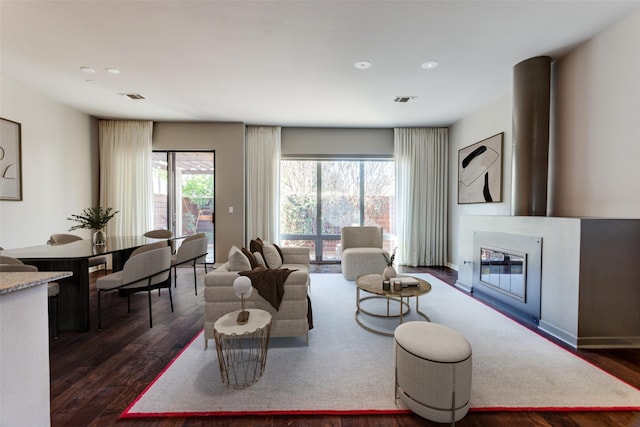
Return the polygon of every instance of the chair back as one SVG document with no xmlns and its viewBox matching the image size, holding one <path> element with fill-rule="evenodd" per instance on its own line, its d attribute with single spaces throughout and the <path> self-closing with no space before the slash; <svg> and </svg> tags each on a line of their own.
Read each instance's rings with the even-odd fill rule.
<svg viewBox="0 0 640 427">
<path fill-rule="evenodd" d="M 199 233 L 194 235 L 193 235 L 186 238 L 178 249 L 176 256 L 176 262 L 178 265 L 187 261 L 206 256 L 208 248 L 208 241 L 205 233 Z"/>
<path fill-rule="evenodd" d="M 59 234 L 52 234 L 48 242 L 47 243 L 51 245 L 61 245 L 70 243 L 76 241 L 83 240 L 82 237 L 72 234 L 66 234 L 63 233 Z"/>
<path fill-rule="evenodd" d="M 157 249 L 169 246 L 167 245 L 169 244 L 165 241 L 161 241 L 153 243 L 145 245 L 144 245 L 135 249 L 130 255 L 130 257 L 137 255 L 141 253 L 156 249 Z"/>
<path fill-rule="evenodd" d="M 19 264 L 0 264 L 0 272 L 36 272 L 38 271 L 37 267 L 31 265 Z"/>
<path fill-rule="evenodd" d="M 145 233 L 144 234 L 145 237 L 154 238 L 171 238 L 173 234 L 170 230 L 160 229 L 156 229 L 158 230 L 152 230 Z"/>
<path fill-rule="evenodd" d="M 145 251 L 129 258 L 124 265 L 122 274 L 123 284 L 128 283 L 132 287 L 146 287 L 148 283 L 146 277 L 158 273 L 152 278 L 151 283 L 153 285 L 161 283 L 165 281 L 169 278 L 171 263 L 171 251 L 169 246 L 165 243 L 164 247 Z"/>
<path fill-rule="evenodd" d="M 0 255 L 0 264 L 8 264 L 19 265 L 23 265 L 23 262 L 20 260 L 12 257 Z"/>
<path fill-rule="evenodd" d="M 353 248 L 361 248 L 365 247 L 376 248 L 382 248 L 383 244 L 383 231 L 382 227 L 376 226 L 347 226 L 342 228 L 341 233 L 341 240 L 342 250 Z"/>
</svg>

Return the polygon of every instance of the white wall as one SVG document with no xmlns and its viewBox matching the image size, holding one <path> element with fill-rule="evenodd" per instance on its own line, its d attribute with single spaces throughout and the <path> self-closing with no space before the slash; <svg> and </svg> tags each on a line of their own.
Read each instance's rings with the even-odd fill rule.
<svg viewBox="0 0 640 427">
<path fill-rule="evenodd" d="M 450 267 L 457 269 L 459 246 L 460 215 L 509 215 L 511 203 L 511 164 L 512 142 L 512 92 L 508 91 L 483 108 L 457 122 L 449 130 L 449 214 L 448 258 Z M 503 174 L 502 189 L 502 202 L 473 204 L 458 204 L 458 150 L 502 132 L 504 132 L 502 159 Z"/>
<path fill-rule="evenodd" d="M 638 129 L 640 114 L 640 9 L 617 24 L 580 46 L 557 62 L 557 122 L 554 152 L 555 159 L 551 173 L 555 178 L 550 190 L 550 213 L 555 216 L 588 216 L 622 218 L 640 218 L 640 133 Z"/>
<path fill-rule="evenodd" d="M 0 76 L 0 92 L 2 96 L 0 104 L 0 117 L 21 123 L 22 139 L 22 201 L 0 201 L 0 245 L 5 249 L 45 244 L 51 234 L 65 232 L 75 223 L 65 220 L 72 214 L 77 213 L 97 202 L 98 188 L 98 150 L 96 122 L 88 115 L 56 102 L 45 96 Z M 88 238 L 90 234 L 84 230 L 76 233 Z"/>
</svg>

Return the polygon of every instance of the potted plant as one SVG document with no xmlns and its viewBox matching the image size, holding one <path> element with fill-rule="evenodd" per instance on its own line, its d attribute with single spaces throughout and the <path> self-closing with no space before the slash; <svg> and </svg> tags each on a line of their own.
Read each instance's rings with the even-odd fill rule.
<svg viewBox="0 0 640 427">
<path fill-rule="evenodd" d="M 106 242 L 106 236 L 103 229 L 107 224 L 119 211 L 115 211 L 111 208 L 104 209 L 100 206 L 87 208 L 79 214 L 72 214 L 68 220 L 75 221 L 79 223 L 68 230 L 71 231 L 78 229 L 89 229 L 94 231 L 93 238 L 93 243 L 96 245 L 104 245 Z"/>
<path fill-rule="evenodd" d="M 383 272 L 383 278 L 388 280 L 389 279 L 396 276 L 396 272 L 394 267 L 393 266 L 396 254 L 397 247 L 395 248 L 394 248 L 392 253 L 390 256 L 385 252 L 381 253 L 385 259 L 386 263 L 387 266 Z"/>
</svg>

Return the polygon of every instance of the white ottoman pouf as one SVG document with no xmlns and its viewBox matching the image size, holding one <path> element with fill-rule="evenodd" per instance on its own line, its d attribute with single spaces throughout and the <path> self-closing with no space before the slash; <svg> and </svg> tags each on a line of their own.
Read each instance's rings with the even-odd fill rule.
<svg viewBox="0 0 640 427">
<path fill-rule="evenodd" d="M 384 254 L 388 254 L 384 249 L 369 247 L 363 247 L 359 248 L 353 248 L 345 249 L 342 253 L 341 267 L 344 278 L 351 281 L 355 280 L 358 276 L 371 273 L 382 274 L 387 265 Z"/>
<path fill-rule="evenodd" d="M 432 421 L 444 423 L 452 423 L 464 417 L 468 411 L 471 390 L 472 364 L 471 347 L 467 340 L 459 333 L 442 325 L 428 322 L 412 321 L 400 325 L 394 332 L 394 348 L 396 395 L 408 408 L 420 416 Z"/>
</svg>

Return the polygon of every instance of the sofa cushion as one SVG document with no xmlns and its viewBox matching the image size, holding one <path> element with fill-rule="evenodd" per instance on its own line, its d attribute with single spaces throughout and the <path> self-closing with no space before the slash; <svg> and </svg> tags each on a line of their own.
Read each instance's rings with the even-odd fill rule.
<svg viewBox="0 0 640 427">
<path fill-rule="evenodd" d="M 252 269 L 251 264 L 247 256 L 243 253 L 241 249 L 234 245 L 233 245 L 230 250 L 228 259 L 229 265 L 228 267 L 230 271 L 239 271 L 250 270 Z"/>
</svg>

